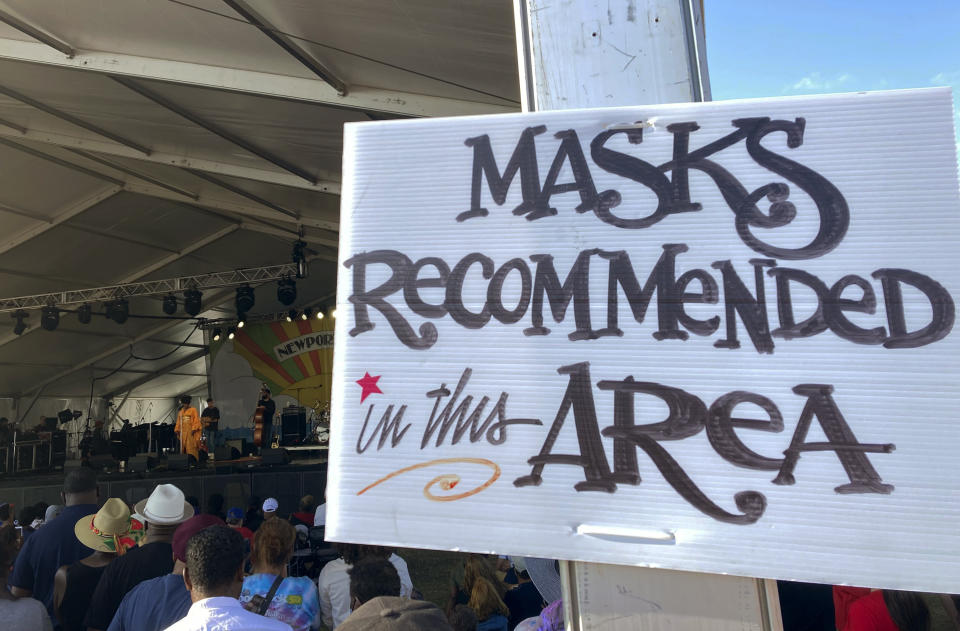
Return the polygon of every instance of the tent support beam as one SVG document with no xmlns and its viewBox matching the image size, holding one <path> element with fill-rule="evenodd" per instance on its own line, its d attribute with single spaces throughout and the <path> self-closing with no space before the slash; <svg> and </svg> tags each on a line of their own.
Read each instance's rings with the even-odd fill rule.
<svg viewBox="0 0 960 631">
<path fill-rule="evenodd" d="M 349 95 L 341 96 L 325 82 L 313 78 L 295 77 L 264 72 L 128 55 L 120 53 L 80 50 L 74 58 L 67 58 L 39 43 L 0 38 L 0 59 L 71 69 L 83 72 L 128 77 L 265 97 L 286 101 L 301 102 L 385 115 L 389 117 L 428 117 L 518 112 L 518 106 L 510 100 L 483 102 L 410 93 L 365 86 L 351 85 Z"/>
<path fill-rule="evenodd" d="M 243 0 L 222 0 L 230 7 L 269 38 L 300 63 L 336 90 L 338 95 L 343 96 L 347 94 L 347 87 L 345 83 L 311 54 L 291 38 L 281 33 L 276 29 L 261 15 Z"/>
<path fill-rule="evenodd" d="M 176 114 L 258 157 L 279 167 L 284 170 L 297 176 L 313 185 L 318 184 L 318 178 L 304 169 L 275 154 L 257 146 L 220 126 L 197 115 L 191 111 L 172 101 L 132 79 L 125 77 L 111 76 L 114 81 L 160 106 Z"/>
<path fill-rule="evenodd" d="M 246 198 L 268 208 L 275 210 L 296 220 L 300 219 L 299 214 L 271 202 L 255 194 L 215 177 L 194 169 L 185 169 L 193 175 L 201 179 L 233 193 Z"/>
<path fill-rule="evenodd" d="M 192 192 L 162 181 L 151 176 L 89 152 L 74 148 L 67 148 L 67 150 L 86 159 L 111 169 L 142 180 L 184 196 L 195 200 L 199 198 L 199 194 Z"/>
<path fill-rule="evenodd" d="M 0 85 L 0 93 L 8 97 L 23 103 L 76 126 L 130 148 L 144 155 L 150 155 L 150 149 L 132 140 L 119 135 L 58 109 L 4 86 Z"/>
<path fill-rule="evenodd" d="M 26 21 L 21 19 L 7 11 L 0 9 L 0 21 L 58 51 L 68 58 L 73 58 L 76 53 L 74 48 L 62 40 Z"/>
<path fill-rule="evenodd" d="M 110 398 L 115 396 L 120 393 L 125 393 L 125 400 L 133 390 L 146 384 L 161 376 L 168 374 L 179 368 L 206 356 L 209 352 L 209 348 L 205 347 L 190 354 L 157 370 L 138 378 L 123 385 L 102 396 L 102 398 Z"/>
</svg>

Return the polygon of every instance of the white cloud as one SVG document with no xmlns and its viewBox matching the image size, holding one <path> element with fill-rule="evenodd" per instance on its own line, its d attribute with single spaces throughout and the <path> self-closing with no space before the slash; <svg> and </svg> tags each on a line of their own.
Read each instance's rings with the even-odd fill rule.
<svg viewBox="0 0 960 631">
<path fill-rule="evenodd" d="M 820 72 L 813 72 L 793 83 L 783 88 L 783 93 L 792 92 L 805 93 L 830 91 L 840 89 L 852 79 L 851 75 L 847 73 L 838 74 L 832 77 L 823 77 Z"/>
</svg>

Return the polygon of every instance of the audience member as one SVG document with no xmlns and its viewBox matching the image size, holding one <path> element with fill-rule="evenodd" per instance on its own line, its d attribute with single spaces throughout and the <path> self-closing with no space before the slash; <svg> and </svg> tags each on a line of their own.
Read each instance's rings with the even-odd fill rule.
<svg viewBox="0 0 960 631">
<path fill-rule="evenodd" d="M 348 571 L 352 565 L 360 559 L 363 547 L 355 544 L 335 543 L 334 547 L 339 554 L 338 558 L 327 563 L 322 569 L 318 578 L 318 587 L 322 619 L 323 623 L 330 629 L 336 629 L 351 614 L 350 601 L 350 579 Z"/>
<path fill-rule="evenodd" d="M 47 507 L 44 516 L 44 524 L 47 524 L 55 519 L 60 516 L 65 506 L 59 504 L 55 504 Z"/>
<path fill-rule="evenodd" d="M 13 514 L 14 514 L 12 505 L 6 502 L 0 502 L 0 527 L 11 526 L 13 525 Z"/>
<path fill-rule="evenodd" d="M 835 612 L 832 589 L 831 585 L 788 581 L 777 581 L 778 593 L 782 614 L 784 631 L 836 631 L 834 626 Z"/>
<path fill-rule="evenodd" d="M 377 597 L 361 606 L 339 627 L 339 631 L 452 631 L 452 628 L 441 610 L 435 605 L 426 601 L 408 599 L 397 597 Z"/>
<path fill-rule="evenodd" d="M 348 571 L 351 601 L 351 609 L 355 610 L 363 604 L 374 598 L 382 596 L 400 596 L 400 578 L 394 566 L 388 560 L 378 556 L 368 556 L 355 562 Z"/>
<path fill-rule="evenodd" d="M 109 498 L 96 514 L 81 517 L 74 525 L 74 533 L 79 541 L 92 550 L 93 554 L 71 564 L 60 567 L 55 576 L 54 609 L 64 631 L 85 631 L 84 618 L 97 585 L 106 567 L 117 557 L 136 546 L 144 533 L 142 524 L 131 519 L 128 506 L 119 498 Z"/>
<path fill-rule="evenodd" d="M 195 515 L 177 527 L 173 537 L 172 548 L 174 567 L 170 574 L 143 581 L 125 596 L 107 631 L 161 631 L 186 616 L 192 604 L 190 595 L 183 580 L 183 571 L 185 567 L 187 544 L 194 535 L 211 526 L 223 525 L 222 520 L 212 515 Z"/>
<path fill-rule="evenodd" d="M 313 523 L 314 527 L 325 526 L 326 520 L 326 507 L 327 509 L 326 500 L 321 504 L 315 510 Z M 326 498 L 326 493 L 324 493 L 324 501 Z"/>
<path fill-rule="evenodd" d="M 171 573 L 173 566 L 172 540 L 177 526 L 193 516 L 193 508 L 185 500 L 183 492 L 173 484 L 159 484 L 149 497 L 135 505 L 135 512 L 143 516 L 146 522 L 146 538 L 143 545 L 114 560 L 106 569 L 97 586 L 84 622 L 88 629 L 103 631 L 109 626 L 125 595 L 143 581 Z"/>
<path fill-rule="evenodd" d="M 252 574 L 244 579 L 240 600 L 248 610 L 288 623 L 295 631 L 306 631 L 312 627 L 319 627 L 320 610 L 317 587 L 309 577 L 287 577 L 287 567 L 294 551 L 295 530 L 289 522 L 271 518 L 256 531 L 251 559 L 252 565 Z"/>
<path fill-rule="evenodd" d="M 298 506 L 298 510 L 291 515 L 290 520 L 294 525 L 302 524 L 309 527 L 313 525 L 315 517 L 316 503 L 315 499 L 313 495 L 308 494 L 301 498 Z"/>
<path fill-rule="evenodd" d="M 278 502 L 275 498 L 269 497 L 263 503 L 262 508 L 264 521 L 276 517 L 279 506 Z"/>
<path fill-rule="evenodd" d="M 190 504 L 193 509 L 193 514 L 201 514 L 201 510 L 200 501 L 196 496 L 185 496 L 185 501 Z"/>
<path fill-rule="evenodd" d="M 194 535 L 187 544 L 186 567 L 183 578 L 193 603 L 184 618 L 168 627 L 166 631 L 209 631 L 215 629 L 228 629 L 232 631 L 290 631 L 289 625 L 245 610 L 238 599 L 242 590 L 244 557 L 243 538 L 239 533 L 225 526 L 212 526 Z"/>
<path fill-rule="evenodd" d="M 221 520 L 225 520 L 226 516 L 224 512 L 225 499 L 223 495 L 219 493 L 213 493 L 208 497 L 206 513 L 216 516 Z"/>
<path fill-rule="evenodd" d="M 74 524 L 82 517 L 96 512 L 99 495 L 95 471 L 88 468 L 77 468 L 66 473 L 62 494 L 66 507 L 58 519 L 39 531 L 24 544 L 17 558 L 13 573 L 9 580 L 13 595 L 19 597 L 33 596 L 45 605 L 55 628 L 60 626 L 56 620 L 53 605 L 54 579 L 57 570 L 62 566 L 71 564 L 90 555 L 92 551 L 81 543 L 74 534 Z"/>
<path fill-rule="evenodd" d="M 9 592 L 6 588 L 9 570 L 17 553 L 18 535 L 12 525 L 5 525 L 0 528 L 0 618 L 3 622 L 5 631 L 50 631 L 52 627 L 51 619 L 42 602 L 29 597 L 18 598 Z"/>
<path fill-rule="evenodd" d="M 836 614 L 835 622 L 837 631 L 927 631 L 930 626 L 930 613 L 920 593 L 889 590 L 871 590 L 867 588 L 836 586 L 832 588 Z"/>
<path fill-rule="evenodd" d="M 256 531 L 263 520 L 263 516 L 261 510 L 261 503 L 258 496 L 251 496 L 248 501 L 248 505 L 244 520 L 244 525 L 252 531 Z"/>
<path fill-rule="evenodd" d="M 450 615 L 449 622 L 455 631 L 477 631 L 478 627 L 478 623 L 476 613 L 469 607 L 465 605 L 456 605 Z"/>
<path fill-rule="evenodd" d="M 504 586 L 496 575 L 496 571 L 488 559 L 480 555 L 472 555 L 465 564 L 464 575 L 464 587 L 469 597 L 468 605 L 477 615 L 478 621 L 478 631 L 508 631 L 508 618 L 510 611 L 502 599 L 505 592 Z"/>
<path fill-rule="evenodd" d="M 252 544 L 255 533 L 243 525 L 243 518 L 244 514 L 242 508 L 234 507 L 228 511 L 227 515 L 226 524 L 240 533 L 248 543 Z"/>
<path fill-rule="evenodd" d="M 531 580 L 527 569 L 514 567 L 518 583 L 517 587 L 507 591 L 503 599 L 510 611 L 508 627 L 512 630 L 525 619 L 538 616 L 545 605 L 543 598 Z"/>
</svg>

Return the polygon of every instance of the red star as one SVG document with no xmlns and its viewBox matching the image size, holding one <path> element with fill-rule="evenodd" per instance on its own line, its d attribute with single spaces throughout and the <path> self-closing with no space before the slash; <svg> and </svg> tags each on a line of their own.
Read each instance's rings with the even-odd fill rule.
<svg viewBox="0 0 960 631">
<path fill-rule="evenodd" d="M 362 390 L 361 399 L 361 404 L 371 394 L 382 393 L 377 383 L 381 376 L 372 376 L 366 371 L 363 378 L 356 381 L 357 384 L 361 386 Z"/>
</svg>

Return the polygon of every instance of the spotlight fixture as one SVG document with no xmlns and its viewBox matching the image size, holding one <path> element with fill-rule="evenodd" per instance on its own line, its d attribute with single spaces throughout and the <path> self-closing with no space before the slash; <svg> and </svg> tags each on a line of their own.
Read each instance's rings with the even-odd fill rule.
<svg viewBox="0 0 960 631">
<path fill-rule="evenodd" d="M 312 317 L 313 313 L 313 309 L 309 307 L 308 307 L 303 310 L 303 314 L 302 317 L 304 320 L 308 320 Z"/>
<path fill-rule="evenodd" d="M 237 330 L 233 327 L 228 328 L 228 332 L 227 336 L 229 340 L 233 340 L 235 336 Z"/>
<path fill-rule="evenodd" d="M 335 307 L 331 312 L 331 317 L 335 319 L 337 316 L 337 310 Z"/>
<path fill-rule="evenodd" d="M 300 319 L 304 321 L 305 321 L 309 320 L 310 316 L 310 315 L 306 309 L 300 314 Z"/>
<path fill-rule="evenodd" d="M 324 317 L 323 308 L 319 308 L 316 314 L 316 318 L 321 321 Z"/>
<path fill-rule="evenodd" d="M 278 301 L 283 305 L 288 306 L 292 304 L 296 301 L 297 295 L 296 285 L 295 281 L 290 278 L 285 278 L 278 281 L 277 296 Z"/>
<path fill-rule="evenodd" d="M 253 288 L 248 285 L 237 287 L 235 301 L 236 311 L 240 314 L 244 314 L 250 311 L 253 307 L 255 303 L 255 293 Z"/>
<path fill-rule="evenodd" d="M 125 299 L 118 299 L 105 303 L 106 316 L 118 324 L 122 324 L 126 322 L 129 316 L 129 302 Z"/>
<path fill-rule="evenodd" d="M 25 311 L 21 309 L 10 315 L 16 320 L 13 331 L 15 335 L 20 336 L 26 331 L 27 327 L 24 321 L 30 315 Z"/>
<path fill-rule="evenodd" d="M 82 324 L 90 324 L 92 317 L 92 307 L 88 304 L 84 304 L 78 308 L 77 313 L 78 321 Z"/>
<path fill-rule="evenodd" d="M 297 315 L 297 313 L 296 309 L 290 309 L 287 313 L 286 317 L 286 321 L 289 322 L 293 322 Z"/>
<path fill-rule="evenodd" d="M 303 278 L 307 276 L 307 261 L 305 252 L 306 244 L 303 240 L 298 240 L 293 244 L 292 259 L 297 266 L 296 274 L 297 278 Z"/>
<path fill-rule="evenodd" d="M 168 294 L 163 298 L 162 303 L 162 308 L 163 312 L 167 315 L 173 315 L 177 312 L 178 304 L 176 296 L 172 294 Z"/>
<path fill-rule="evenodd" d="M 246 314 L 238 314 L 238 318 L 237 327 L 238 329 L 242 329 L 245 325 Z"/>
<path fill-rule="evenodd" d="M 202 311 L 202 294 L 199 290 L 195 289 L 189 289 L 184 292 L 184 311 L 190 316 L 195 317 Z"/>
<path fill-rule="evenodd" d="M 220 340 L 221 338 L 221 330 L 218 328 L 213 330 L 212 340 L 216 342 Z"/>
<path fill-rule="evenodd" d="M 56 306 L 49 305 L 41 309 L 41 324 L 42 328 L 48 331 L 54 331 L 58 327 L 60 319 L 60 313 Z"/>
</svg>

